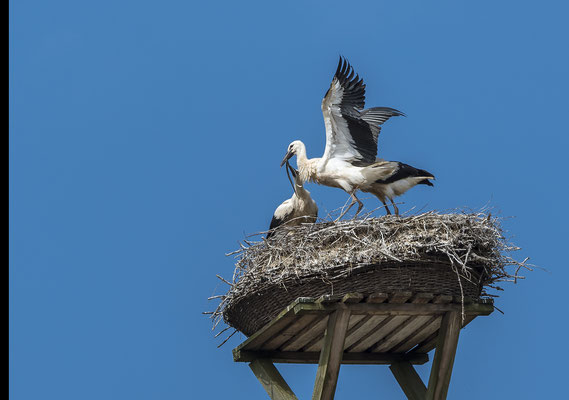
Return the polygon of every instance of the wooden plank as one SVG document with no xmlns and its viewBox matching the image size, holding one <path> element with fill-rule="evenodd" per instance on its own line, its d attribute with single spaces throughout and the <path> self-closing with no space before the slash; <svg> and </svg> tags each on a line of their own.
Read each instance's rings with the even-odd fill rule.
<svg viewBox="0 0 569 400">
<path fill-rule="evenodd" d="M 435 333 L 426 338 L 423 338 L 419 345 L 412 351 L 416 351 L 420 353 L 427 353 L 436 347 L 437 341 L 437 337 L 438 333 Z M 477 303 L 487 308 L 490 311 L 486 314 L 472 314 L 466 313 L 464 320 L 462 323 L 462 329 L 466 326 L 471 322 L 478 316 L 483 315 L 488 315 L 492 313 L 494 308 L 493 305 L 493 299 L 480 299 Z"/>
<path fill-rule="evenodd" d="M 462 304 L 464 301 L 464 304 L 470 304 L 474 302 L 474 300 L 470 297 L 466 297 L 462 298 L 461 296 L 453 296 L 453 302 L 458 304 Z"/>
<path fill-rule="evenodd" d="M 235 362 L 251 362 L 258 359 L 265 359 L 277 363 L 312 364 L 318 364 L 320 356 L 320 352 L 294 352 L 272 351 L 264 351 L 260 350 L 254 351 L 240 350 L 236 355 Z M 378 353 L 371 353 L 365 352 L 363 353 L 343 353 L 342 364 L 384 365 L 389 365 L 401 361 L 407 361 L 413 364 L 423 364 L 429 361 L 427 353 L 408 353 L 404 354 Z"/>
<path fill-rule="evenodd" d="M 283 351 L 297 351 L 308 344 L 311 340 L 322 335 L 326 327 L 327 321 L 327 315 L 323 315 L 322 317 L 316 316 L 317 318 L 307 325 L 300 331 L 296 335 L 292 337 L 279 348 Z"/>
<path fill-rule="evenodd" d="M 317 315 L 304 315 L 299 317 L 286 327 L 275 335 L 264 344 L 262 346 L 263 349 L 274 350 L 278 349 L 282 345 L 294 336 L 305 327 L 311 324 L 315 320 L 320 317 Z"/>
<path fill-rule="evenodd" d="M 491 298 L 482 298 L 478 300 L 478 303 L 483 304 L 488 304 L 492 305 L 494 304 L 494 300 Z"/>
<path fill-rule="evenodd" d="M 382 303 L 388 300 L 388 294 L 386 293 L 374 293 L 367 297 L 365 301 L 368 303 Z"/>
<path fill-rule="evenodd" d="M 261 329 L 253 334 L 246 340 L 234 349 L 234 351 L 242 349 L 247 349 L 252 350 L 260 348 L 264 343 L 281 330 L 292 322 L 296 317 L 294 313 L 294 307 L 298 304 L 295 302 L 288 307 L 276 317 Z"/>
<path fill-rule="evenodd" d="M 356 324 L 350 324 L 346 335 L 345 344 L 344 350 L 345 349 L 354 343 L 359 338 L 356 334 L 366 323 L 370 323 L 368 321 L 374 317 L 370 315 L 362 315 L 360 316 L 356 315 L 352 315 L 350 321 L 354 320 L 359 317 L 361 317 Z"/>
<path fill-rule="evenodd" d="M 306 313 L 325 311 L 330 312 L 334 311 L 339 308 L 337 302 L 342 298 L 339 296 L 326 295 L 319 299 L 300 297 L 292 303 L 270 322 L 237 347 L 236 349 L 257 349 L 267 340 L 280 330 L 289 324 L 294 317 L 290 314 L 299 312 Z M 405 315 L 430 315 L 433 313 L 441 314 L 450 310 L 454 307 L 460 307 L 460 305 L 447 305 L 447 307 L 431 308 L 421 308 L 415 311 L 407 307 L 410 305 L 383 304 L 387 298 L 388 295 L 384 293 L 377 293 L 371 295 L 366 298 L 365 303 L 349 304 L 339 304 L 344 307 L 349 307 L 352 315 L 356 314 L 363 315 L 370 313 L 376 315 L 380 315 L 383 313 Z M 480 299 L 477 303 L 467 305 L 465 309 L 467 317 L 471 315 L 489 315 L 493 310 L 493 303 L 492 299 Z M 452 301 L 452 296 L 439 295 L 431 302 L 434 304 L 443 304 Z M 382 308 L 376 308 L 380 303 Z"/>
<path fill-rule="evenodd" d="M 425 325 L 407 339 L 405 341 L 402 345 L 398 346 L 392 351 L 399 352 L 404 352 L 408 351 L 414 347 L 419 346 L 412 351 L 425 352 L 425 343 L 429 347 L 432 342 L 432 346 L 430 349 L 434 348 L 436 344 L 436 339 L 442 318 L 442 316 L 438 315 L 434 317 L 432 316 L 419 317 L 425 320 Z M 447 295 L 437 295 L 431 302 L 435 304 L 447 304 L 453 302 L 453 296 Z"/>
<path fill-rule="evenodd" d="M 433 299 L 433 303 L 438 304 L 452 303 L 453 297 L 449 295 L 438 295 Z"/>
<path fill-rule="evenodd" d="M 336 302 L 331 304 L 309 303 L 297 304 L 294 308 L 294 314 L 316 314 L 324 311 L 329 313 L 337 310 L 348 309 L 352 315 L 362 314 L 385 315 L 400 315 L 404 316 L 442 314 L 449 311 L 461 311 L 461 304 L 412 304 L 408 303 L 404 304 L 384 303 L 379 304 L 369 303 L 363 303 L 349 304 Z M 493 310 L 493 305 L 477 303 L 465 305 L 464 310 L 467 315 L 489 315 Z"/>
<path fill-rule="evenodd" d="M 425 400 L 427 389 L 417 372 L 410 363 L 405 361 L 395 363 L 390 366 L 390 369 L 398 382 L 403 391 L 409 400 Z"/>
<path fill-rule="evenodd" d="M 427 390 L 426 400 L 444 400 L 446 399 L 456 352 L 461 324 L 461 316 L 459 312 L 454 311 L 444 314 L 439 332 L 438 339 Z"/>
<path fill-rule="evenodd" d="M 298 297 L 293 303 L 299 304 L 300 303 L 313 303 L 317 301 L 317 299 L 313 297 Z"/>
<path fill-rule="evenodd" d="M 399 317 L 391 315 L 382 319 L 380 323 L 367 333 L 359 338 L 354 344 L 349 347 L 346 351 L 353 352 L 360 352 L 365 350 L 383 338 L 387 334 L 397 327 L 406 317 Z M 396 305 L 404 303 L 413 295 L 412 292 L 396 292 L 389 295 L 389 305 Z M 377 304 L 374 306 L 378 307 L 383 306 L 383 304 Z"/>
<path fill-rule="evenodd" d="M 435 299 L 434 298 L 435 296 L 431 293 L 418 293 L 414 295 L 410 301 L 411 303 L 416 304 L 425 304 L 430 302 Z"/>
<path fill-rule="evenodd" d="M 367 315 L 357 324 L 348 330 L 345 341 L 344 348 L 347 351 L 350 347 L 364 338 L 372 334 L 373 332 L 386 317 L 387 316 L 379 316 Z"/>
<path fill-rule="evenodd" d="M 324 339 L 323 335 L 307 345 L 304 349 L 306 351 L 321 351 Z M 350 320 L 348 326 L 348 333 L 354 329 L 354 326 L 360 326 L 362 320 L 366 319 L 366 315 L 351 315 Z M 346 339 L 347 341 L 347 336 Z"/>
<path fill-rule="evenodd" d="M 329 316 L 327 316 L 324 320 L 319 322 L 315 327 L 315 334 L 313 338 L 307 343 L 303 346 L 302 351 L 321 351 L 321 345 L 327 325 Z"/>
<path fill-rule="evenodd" d="M 380 340 L 386 335 L 395 329 L 399 323 L 399 321 L 395 320 L 395 316 L 388 316 L 381 321 L 377 326 L 353 345 L 346 350 L 349 352 L 360 352 L 365 351 L 368 349 Z"/>
<path fill-rule="evenodd" d="M 412 297 L 413 293 L 409 291 L 404 291 L 402 292 L 396 292 L 389 295 L 389 303 L 397 304 L 401 304 L 406 302 L 408 299 Z"/>
<path fill-rule="evenodd" d="M 315 303 L 322 304 L 328 304 L 335 303 L 341 300 L 343 296 L 339 295 L 334 295 L 326 294 L 328 295 L 323 295 L 318 298 L 315 302 Z"/>
<path fill-rule="evenodd" d="M 273 400 L 298 400 L 298 399 L 276 368 L 269 360 L 263 359 L 258 359 L 249 364 L 251 369 L 269 396 Z"/>
<path fill-rule="evenodd" d="M 472 314 L 467 314 L 462 322 L 462 329 L 475 319 L 478 315 Z M 479 299 L 478 303 L 480 304 L 484 304 L 488 306 L 492 306 L 493 309 L 494 300 L 490 298 L 486 298 L 484 299 Z"/>
<path fill-rule="evenodd" d="M 436 316 L 418 316 L 414 318 L 418 322 L 424 322 L 419 326 L 410 335 L 399 344 L 390 351 L 398 353 L 401 352 L 407 352 L 432 334 L 438 330 L 442 316 L 434 315 Z"/>
<path fill-rule="evenodd" d="M 417 316 L 415 317 L 394 317 L 397 318 L 406 318 L 398 327 L 388 334 L 382 339 L 375 344 L 370 350 L 373 352 L 388 352 L 403 341 L 413 332 L 420 326 L 424 323 L 421 319 L 426 317 Z"/>
<path fill-rule="evenodd" d="M 438 335 L 439 334 L 438 329 L 421 342 L 416 347 L 411 350 L 414 352 L 428 352 L 435 348 L 436 346 Z M 442 321 L 442 317 L 440 317 L 441 323 Z"/>
<path fill-rule="evenodd" d="M 365 319 L 367 317 L 364 315 L 350 315 L 350 320 L 348 326 L 348 331 Z"/>
<path fill-rule="evenodd" d="M 320 355 L 312 399 L 315 400 L 333 400 L 337 383 L 337 381 L 343 354 L 344 342 L 350 316 L 349 310 L 340 310 L 330 315 L 325 335 L 324 343 Z"/>
<path fill-rule="evenodd" d="M 379 341 L 371 348 L 371 351 L 376 352 L 387 352 L 407 338 L 418 326 L 422 325 L 423 321 L 421 318 L 426 318 L 419 316 L 396 316 L 393 323 L 398 325 L 394 330 Z M 434 296 L 430 293 L 418 293 L 409 301 L 413 304 L 425 304 L 432 300 Z"/>
<path fill-rule="evenodd" d="M 435 297 L 430 304 L 395 303 L 392 301 L 404 301 L 408 293 L 400 292 L 391 295 L 387 304 L 388 295 L 384 293 L 376 293 L 365 298 L 365 302 L 361 302 L 360 294 L 354 293 L 347 296 L 322 296 L 318 302 L 313 298 L 299 298 L 283 311 L 274 319 L 236 348 L 234 352 L 265 349 L 266 343 L 271 347 L 280 342 L 281 350 L 296 352 L 300 350 L 311 352 L 320 350 L 323 342 L 323 334 L 329 317 L 323 315 L 338 310 L 349 310 L 351 315 L 345 340 L 346 350 L 358 342 L 375 345 L 376 351 L 406 352 L 415 346 L 411 351 L 418 354 L 426 353 L 436 347 L 439 326 L 444 312 L 461 310 L 461 304 L 451 304 L 452 297 L 441 295 Z M 489 299 L 481 299 L 466 305 L 464 327 L 477 316 L 493 313 L 493 301 Z M 408 336 L 388 350 L 388 341 L 393 342 L 404 334 Z M 402 317 L 397 325 L 393 320 L 386 321 L 388 316 Z M 352 347 L 350 352 L 355 354 L 364 351 Z M 413 322 L 403 323 L 410 316 L 415 316 Z M 427 298 L 431 295 L 416 295 L 411 301 L 421 297 Z M 276 338 L 284 329 L 284 335 L 277 339 Z M 380 333 L 373 331 L 377 328 L 381 328 Z"/>
<path fill-rule="evenodd" d="M 341 301 L 344 303 L 358 303 L 363 300 L 364 297 L 363 294 L 359 293 L 347 293 L 342 299 Z"/>
<path fill-rule="evenodd" d="M 431 334 L 427 337 L 422 339 L 422 340 L 419 344 L 416 349 L 412 350 L 421 353 L 428 353 L 436 347 L 437 343 L 438 332 L 436 332 Z M 474 320 L 478 316 L 474 315 L 466 315 L 463 323 L 462 321 L 462 327 L 464 327 Z M 442 320 L 441 316 L 438 320 Z"/>
</svg>

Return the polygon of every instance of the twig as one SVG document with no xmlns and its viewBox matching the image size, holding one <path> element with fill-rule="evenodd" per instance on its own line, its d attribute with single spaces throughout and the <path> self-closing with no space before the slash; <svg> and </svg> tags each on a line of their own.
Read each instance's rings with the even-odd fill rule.
<svg viewBox="0 0 569 400">
<path fill-rule="evenodd" d="M 461 297 L 463 321 L 465 289 L 462 285 L 468 282 L 483 288 L 483 295 L 492 297 L 497 296 L 486 292 L 503 290 L 495 283 L 502 282 L 516 282 L 523 279 L 519 274 L 522 269 L 531 271 L 534 266 L 528 263 L 529 257 L 519 263 L 508 254 L 520 249 L 508 242 L 500 226 L 501 219 L 484 212 L 458 211 L 443 213 L 432 211 L 415 214 L 407 213 L 399 217 L 388 215 L 373 219 L 372 214 L 383 207 L 362 213 L 362 218 L 332 222 L 335 210 L 322 218 L 315 224 L 302 224 L 298 226 L 287 226 L 277 230 L 271 239 L 245 240 L 239 244 L 239 249 L 227 254 L 237 257 L 232 283 L 217 275 L 219 279 L 230 286 L 226 295 L 214 295 L 210 299 L 221 300 L 215 312 L 209 314 L 214 320 L 215 327 L 227 316 L 227 310 L 244 299 L 278 285 L 288 288 L 308 279 L 320 279 L 331 284 L 349 275 L 381 263 L 414 263 L 423 262 L 448 264 L 457 276 Z M 484 272 L 473 274 L 474 270 Z M 252 234 L 248 238 L 261 235 Z"/>
</svg>

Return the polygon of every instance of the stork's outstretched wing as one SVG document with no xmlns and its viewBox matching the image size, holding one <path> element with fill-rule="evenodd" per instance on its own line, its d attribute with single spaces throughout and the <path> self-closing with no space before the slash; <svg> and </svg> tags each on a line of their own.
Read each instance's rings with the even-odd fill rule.
<svg viewBox="0 0 569 400">
<path fill-rule="evenodd" d="M 377 107 L 364 110 L 365 100 L 365 85 L 345 58 L 340 57 L 339 64 L 329 89 L 322 102 L 322 108 L 326 129 L 326 148 L 322 159 L 338 158 L 346 161 L 370 163 L 375 161 L 377 154 L 377 141 L 381 126 L 389 117 L 405 115 L 401 112 L 389 107 Z"/>
</svg>

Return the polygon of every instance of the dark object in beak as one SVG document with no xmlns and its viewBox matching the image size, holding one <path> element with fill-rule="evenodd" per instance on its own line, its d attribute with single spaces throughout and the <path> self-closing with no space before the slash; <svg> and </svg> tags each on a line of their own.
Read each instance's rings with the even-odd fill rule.
<svg viewBox="0 0 569 400">
<path fill-rule="evenodd" d="M 293 152 L 289 150 L 283 159 L 280 165 L 281 168 L 294 154 Z"/>
<path fill-rule="evenodd" d="M 297 193 L 296 188 L 296 182 L 295 182 L 292 181 L 294 180 L 290 178 L 291 173 L 295 181 L 297 180 L 296 179 L 298 172 L 295 168 L 293 168 L 287 160 L 286 163 L 286 168 L 287 176 L 292 187 L 294 192 Z"/>
<path fill-rule="evenodd" d="M 289 169 L 292 176 L 296 179 L 298 171 L 293 167 L 292 167 L 288 161 L 285 163 L 287 164 L 287 168 Z"/>
</svg>

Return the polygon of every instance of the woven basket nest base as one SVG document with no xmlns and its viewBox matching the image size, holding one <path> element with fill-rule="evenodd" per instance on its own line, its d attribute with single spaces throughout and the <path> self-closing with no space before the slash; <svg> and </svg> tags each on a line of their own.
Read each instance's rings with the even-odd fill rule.
<svg viewBox="0 0 569 400">
<path fill-rule="evenodd" d="M 469 280 L 454 271 L 448 264 L 426 263 L 381 263 L 360 268 L 355 272 L 341 278 L 328 280 L 320 276 L 273 284 L 264 285 L 257 291 L 251 291 L 247 295 L 235 301 L 224 310 L 225 322 L 248 336 L 254 333 L 278 315 L 282 310 L 299 297 L 319 297 L 323 295 L 341 295 L 357 292 L 367 296 L 376 293 L 385 293 L 390 294 L 403 291 L 415 293 L 431 293 L 435 295 L 446 295 L 469 298 L 476 300 L 480 297 L 482 290 L 482 284 L 478 282 L 482 268 L 472 267 L 472 275 Z"/>
</svg>

